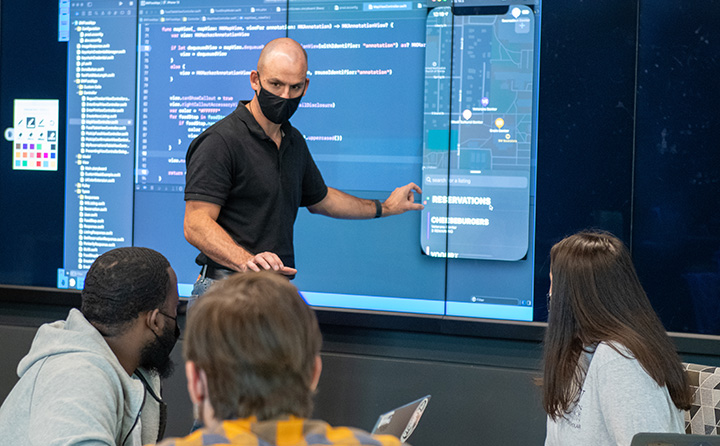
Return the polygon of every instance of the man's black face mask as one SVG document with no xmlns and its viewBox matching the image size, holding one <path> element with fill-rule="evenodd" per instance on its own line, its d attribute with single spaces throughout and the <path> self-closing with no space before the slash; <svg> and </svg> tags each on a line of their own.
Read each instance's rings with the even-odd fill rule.
<svg viewBox="0 0 720 446">
<path fill-rule="evenodd" d="M 295 98 L 286 99 L 271 93 L 264 89 L 260 83 L 261 88 L 258 94 L 257 94 L 260 107 L 263 114 L 267 119 L 276 124 L 281 124 L 289 120 L 297 109 L 302 98 L 302 95 Z"/>
<path fill-rule="evenodd" d="M 174 365 L 170 358 L 170 354 L 174 347 L 179 337 L 180 333 L 176 318 L 168 317 L 175 320 L 175 325 L 174 330 L 168 323 L 160 336 L 154 333 L 156 337 L 155 341 L 145 346 L 141 353 L 140 366 L 158 373 L 161 378 L 167 378 L 173 373 Z"/>
</svg>

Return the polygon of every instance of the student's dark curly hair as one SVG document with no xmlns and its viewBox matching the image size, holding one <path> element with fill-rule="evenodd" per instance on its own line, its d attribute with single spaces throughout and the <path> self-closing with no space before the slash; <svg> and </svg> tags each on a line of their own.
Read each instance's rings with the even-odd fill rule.
<svg viewBox="0 0 720 446">
<path fill-rule="evenodd" d="M 142 312 L 160 308 L 165 301 L 170 290 L 169 262 L 163 255 L 151 249 L 138 247 L 124 247 L 108 251 L 96 259 L 87 273 L 81 297 L 82 302 L 81 310 L 87 320 L 102 325 L 108 332 L 104 334 L 114 335 L 123 331 L 125 324 L 133 320 Z"/>
</svg>

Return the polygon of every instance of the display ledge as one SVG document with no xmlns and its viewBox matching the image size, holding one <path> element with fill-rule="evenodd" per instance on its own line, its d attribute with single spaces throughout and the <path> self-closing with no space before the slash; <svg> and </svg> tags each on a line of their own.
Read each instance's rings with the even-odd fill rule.
<svg viewBox="0 0 720 446">
<path fill-rule="evenodd" d="M 343 327 L 400 331 L 534 342 L 541 342 L 547 325 L 543 322 L 521 322 L 440 316 L 434 315 L 403 314 L 315 307 L 319 320 L 324 330 L 342 331 Z M 80 306 L 80 291 L 28 286 L 0 285 L 0 324 L 15 325 L 34 325 L 65 316 L 69 308 Z M 720 336 L 699 334 L 670 332 L 669 334 L 677 346 L 679 353 L 714 356 L 720 356 Z"/>
</svg>

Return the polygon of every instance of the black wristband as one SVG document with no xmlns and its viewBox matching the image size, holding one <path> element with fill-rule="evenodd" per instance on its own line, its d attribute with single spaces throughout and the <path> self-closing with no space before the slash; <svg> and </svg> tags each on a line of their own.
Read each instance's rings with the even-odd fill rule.
<svg viewBox="0 0 720 446">
<path fill-rule="evenodd" d="M 382 215 L 382 205 L 380 201 L 376 199 L 374 199 L 373 202 L 375 203 L 376 211 L 374 218 L 380 218 Z"/>
</svg>

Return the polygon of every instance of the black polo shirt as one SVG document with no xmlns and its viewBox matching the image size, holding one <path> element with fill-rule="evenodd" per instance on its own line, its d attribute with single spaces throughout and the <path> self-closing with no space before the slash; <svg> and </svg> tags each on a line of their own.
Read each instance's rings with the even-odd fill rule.
<svg viewBox="0 0 720 446">
<path fill-rule="evenodd" d="M 287 122 L 282 125 L 283 135 L 280 148 L 269 138 L 245 106 L 246 102 L 242 101 L 233 112 L 207 129 L 190 144 L 186 158 L 187 175 L 186 179 L 185 200 L 196 200 L 217 204 L 222 207 L 217 221 L 238 244 L 253 254 L 269 251 L 277 254 L 286 266 L 294 267 L 293 228 L 299 206 L 315 205 L 327 195 L 327 188 L 301 133 Z M 198 264 L 218 265 L 202 253 L 195 259 Z"/>
</svg>

